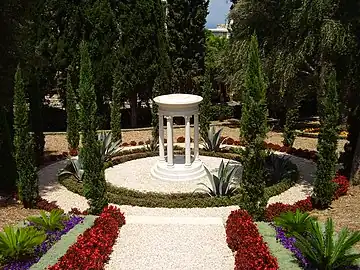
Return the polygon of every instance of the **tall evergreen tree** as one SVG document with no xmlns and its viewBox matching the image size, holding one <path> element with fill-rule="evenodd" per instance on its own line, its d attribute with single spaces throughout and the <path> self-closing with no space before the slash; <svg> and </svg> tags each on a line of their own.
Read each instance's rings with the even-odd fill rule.
<svg viewBox="0 0 360 270">
<path fill-rule="evenodd" d="M 80 48 L 80 53 L 81 57 L 79 90 L 80 98 L 80 119 L 82 134 L 82 141 L 83 147 L 80 154 L 82 159 L 84 168 L 83 187 L 84 196 L 89 200 L 91 214 L 99 214 L 107 204 L 105 175 L 101 158 L 99 145 L 96 132 L 97 128 L 96 123 L 96 96 L 90 58 L 86 42 L 82 42 Z"/>
<path fill-rule="evenodd" d="M 245 144 L 244 169 L 242 178 L 243 194 L 243 199 L 241 207 L 245 209 L 256 218 L 260 218 L 266 205 L 266 201 L 264 197 L 265 180 L 264 175 L 265 151 L 263 143 L 267 132 L 267 116 L 266 93 L 266 87 L 260 59 L 257 40 L 255 35 L 253 35 L 250 42 L 248 54 L 248 64 L 246 72 L 245 83 L 242 104 L 242 113 L 240 125 L 240 134 L 243 139 Z"/>
<path fill-rule="evenodd" d="M 314 192 L 313 196 L 319 207 L 324 208 L 328 207 L 331 203 L 335 189 L 335 186 L 332 180 L 336 172 L 337 156 L 336 152 L 337 148 L 338 132 L 339 110 L 338 97 L 336 83 L 336 72 L 330 69 L 329 74 L 326 78 L 326 90 L 323 96 L 320 97 L 320 122 L 321 126 L 318 141 L 318 155 L 317 170 L 314 185 Z"/>
<path fill-rule="evenodd" d="M 115 70 L 114 77 L 114 83 L 112 93 L 111 115 L 111 123 L 112 137 L 113 141 L 122 140 L 121 125 L 121 111 L 123 98 L 122 94 L 125 90 L 123 84 L 124 80 L 122 77 L 123 75 L 121 69 L 121 64 L 119 61 L 118 65 Z"/>
<path fill-rule="evenodd" d="M 201 90 L 201 81 L 205 71 L 205 52 L 206 48 L 205 31 L 205 25 L 208 12 L 209 0 L 191 0 L 187 1 L 179 0 L 168 0 L 168 8 L 167 25 L 169 40 L 169 55 L 171 60 L 172 70 L 172 91 L 178 93 L 188 93 L 199 94 Z"/>
<path fill-rule="evenodd" d="M 212 103 L 211 103 L 213 88 L 212 90 L 212 85 L 211 81 L 210 74 L 207 70 L 206 73 L 204 77 L 204 83 L 203 83 L 201 96 L 203 97 L 203 101 L 200 104 L 199 112 L 200 110 L 199 116 L 200 132 L 201 136 L 206 138 L 208 136 L 208 132 L 210 128 L 210 112 Z"/>
<path fill-rule="evenodd" d="M 18 67 L 15 77 L 14 100 L 14 129 L 15 133 L 14 137 L 15 157 L 18 175 L 18 183 L 17 183 L 19 199 L 23 202 L 25 208 L 29 208 L 33 207 L 38 196 L 38 178 L 35 165 L 34 164 L 34 152 L 33 139 L 29 132 L 29 124 L 28 105 L 26 97 L 25 88 L 20 67 Z"/>
<path fill-rule="evenodd" d="M 140 0 L 138 1 L 126 1 L 119 2 L 113 9 L 116 23 L 121 26 L 119 34 L 119 40 L 116 42 L 115 57 L 119 71 L 116 71 L 121 80 L 122 95 L 129 100 L 131 109 L 131 124 L 134 128 L 137 124 L 137 113 L 138 99 L 147 101 L 151 98 L 152 90 L 155 80 L 158 74 L 158 42 L 156 37 L 158 21 L 156 18 L 154 1 Z M 115 80 L 114 85 L 119 84 Z"/>
<path fill-rule="evenodd" d="M 168 52 L 168 44 L 166 36 L 165 13 L 164 5 L 161 0 L 155 0 L 154 3 L 154 20 L 156 23 L 156 38 L 157 42 L 158 54 L 157 64 L 158 74 L 155 80 L 154 85 L 152 91 L 152 98 L 161 95 L 168 94 L 170 91 L 171 84 L 170 86 L 171 67 Z M 152 128 L 153 126 L 152 134 L 153 140 L 157 140 L 159 136 L 158 110 L 157 106 L 154 102 L 152 105 Z"/>
<path fill-rule="evenodd" d="M 1 177 L 0 184 L 0 193 L 9 195 L 13 194 L 16 190 L 16 181 L 17 175 L 16 166 L 13 154 L 13 150 L 11 136 L 6 113 L 4 107 L 0 107 L 0 173 Z"/>
<path fill-rule="evenodd" d="M 66 101 L 67 123 L 67 137 L 68 145 L 70 150 L 76 150 L 78 149 L 80 137 L 79 130 L 80 129 L 78 121 L 78 115 L 76 97 L 75 91 L 74 91 L 71 79 L 70 71 L 73 68 L 69 68 L 69 71 L 67 75 L 66 97 Z"/>
</svg>

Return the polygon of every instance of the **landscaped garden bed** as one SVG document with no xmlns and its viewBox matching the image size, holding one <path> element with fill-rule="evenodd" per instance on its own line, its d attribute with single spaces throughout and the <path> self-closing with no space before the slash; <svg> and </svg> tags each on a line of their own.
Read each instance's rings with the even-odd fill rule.
<svg viewBox="0 0 360 270">
<path fill-rule="evenodd" d="M 107 183 L 107 196 L 110 202 L 119 205 L 132 205 L 150 207 L 183 208 L 202 207 L 217 207 L 222 206 L 237 205 L 242 196 L 239 191 L 235 192 L 232 196 L 218 196 L 210 197 L 204 193 L 176 193 L 142 192 L 122 187 L 118 187 Z M 265 196 L 270 197 L 278 195 L 291 187 L 298 181 L 299 175 L 296 165 L 290 162 L 289 166 L 283 174 L 279 174 L 282 179 L 271 180 L 265 190 Z M 121 152 L 109 162 L 104 165 L 107 167 L 112 166 L 129 161 L 142 158 L 157 156 L 158 152 L 151 152 L 144 149 L 126 150 Z M 81 195 L 83 194 L 82 187 L 82 183 L 71 176 L 59 177 L 60 182 L 71 191 Z M 241 155 L 233 153 L 228 150 L 221 152 L 210 152 L 201 150 L 199 154 L 207 156 L 218 157 L 237 161 L 241 161 Z M 174 154 L 183 154 L 183 148 L 177 147 Z"/>
<path fill-rule="evenodd" d="M 108 259 L 115 241 L 119 232 L 119 228 L 125 224 L 125 218 L 118 208 L 110 206 L 105 208 L 99 217 L 89 215 L 81 216 L 73 213 L 81 213 L 75 209 L 68 214 L 64 214 L 62 210 L 54 209 L 49 213 L 43 211 L 40 217 L 36 216 L 29 217 L 26 221 L 16 226 L 6 227 L 0 236 L 1 259 L 2 269 L 7 270 L 40 269 L 83 269 L 102 269 Z"/>
<path fill-rule="evenodd" d="M 285 270 L 290 269 L 360 269 L 360 255 L 356 256 L 351 254 L 360 254 L 353 247 L 356 243 L 360 242 L 360 232 L 352 232 L 344 229 L 336 236 L 333 223 L 331 219 L 327 220 L 325 225 L 319 222 L 307 213 L 313 209 L 312 199 L 309 196 L 307 199 L 299 201 L 292 205 L 277 203 L 269 205 L 265 211 L 265 218 L 267 222 L 255 222 L 249 214 L 243 210 L 239 210 L 233 211 L 227 219 L 226 228 L 227 242 L 230 249 L 236 252 L 235 257 L 235 269 L 281 269 Z M 347 179 L 342 176 L 338 176 L 332 181 L 338 184 L 333 199 L 335 200 L 347 193 L 349 187 Z"/>
</svg>

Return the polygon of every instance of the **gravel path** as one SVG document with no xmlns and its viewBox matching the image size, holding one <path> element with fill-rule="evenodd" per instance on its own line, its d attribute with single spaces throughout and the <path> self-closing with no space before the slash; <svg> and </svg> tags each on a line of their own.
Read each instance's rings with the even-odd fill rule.
<svg viewBox="0 0 360 270">
<path fill-rule="evenodd" d="M 119 236 L 115 244 L 109 261 L 105 268 L 107 270 L 145 270 L 175 269 L 204 270 L 229 270 L 234 268 L 234 256 L 226 244 L 226 238 L 224 226 L 227 217 L 231 211 L 237 209 L 237 206 L 210 208 L 175 209 L 138 207 L 134 206 L 117 205 L 125 214 L 127 223 L 121 229 Z M 39 170 L 40 195 L 50 201 L 56 201 L 58 205 L 66 211 L 74 207 L 84 210 L 88 208 L 88 204 L 85 198 L 69 191 L 56 181 L 56 172 L 65 165 L 63 160 Z M 290 155 L 291 160 L 296 163 L 300 171 L 301 179 L 297 185 L 277 196 L 270 198 L 269 203 L 279 202 L 292 203 L 305 198 L 311 191 L 310 182 L 316 167 L 315 163 Z M 129 170 L 127 166 L 127 170 L 123 169 L 118 171 L 119 174 L 126 174 Z"/>
<path fill-rule="evenodd" d="M 177 192 L 193 192 L 195 189 L 200 187 L 198 183 L 204 183 L 209 186 L 211 186 L 210 179 L 206 176 L 200 179 L 193 181 L 163 181 L 152 178 L 150 173 L 151 169 L 157 162 L 159 158 L 157 157 L 149 157 L 130 161 L 117 165 L 111 168 L 106 169 L 105 174 L 107 181 L 116 186 L 148 192 L 176 193 Z M 215 173 L 215 169 L 219 168 L 222 159 L 225 164 L 229 161 L 221 158 L 204 156 L 200 156 L 200 159 L 209 170 Z M 234 161 L 230 161 L 230 164 L 241 164 Z M 239 169 L 239 173 L 241 174 L 241 169 Z"/>
</svg>

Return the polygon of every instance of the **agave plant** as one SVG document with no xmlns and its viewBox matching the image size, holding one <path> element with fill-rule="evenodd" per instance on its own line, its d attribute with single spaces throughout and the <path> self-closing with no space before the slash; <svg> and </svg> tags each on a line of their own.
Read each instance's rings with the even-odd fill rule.
<svg viewBox="0 0 360 270">
<path fill-rule="evenodd" d="M 211 173 L 208 168 L 205 167 L 205 170 L 209 179 L 211 183 L 211 187 L 210 187 L 203 183 L 197 184 L 206 187 L 204 188 L 198 188 L 193 192 L 200 191 L 205 191 L 208 195 L 213 197 L 218 196 L 230 196 L 234 194 L 238 187 L 236 181 L 234 181 L 235 174 L 239 168 L 235 166 L 229 166 L 229 160 L 225 166 L 223 160 L 222 160 L 219 168 L 217 176 L 212 174 Z"/>
<path fill-rule="evenodd" d="M 32 223 L 37 227 L 39 227 L 45 230 L 45 231 L 49 231 L 62 230 L 64 227 L 63 221 L 67 219 L 68 219 L 64 214 L 63 210 L 59 209 L 53 209 L 48 215 L 45 211 L 41 211 L 39 218 L 38 216 L 28 217 L 28 221 Z"/>
<path fill-rule="evenodd" d="M 0 232 L 0 253 L 4 260 L 19 260 L 28 256 L 34 253 L 34 248 L 46 240 L 46 235 L 44 231 L 40 231 L 32 227 L 26 227 L 18 228 L 11 226 L 7 226 L 9 227 L 5 227 L 3 232 Z"/>
<path fill-rule="evenodd" d="M 98 134 L 98 140 L 100 143 L 100 154 L 102 158 L 102 161 L 105 162 L 110 161 L 112 157 L 116 156 L 122 149 L 121 146 L 121 140 L 113 141 L 111 132 L 102 132 Z"/>
<path fill-rule="evenodd" d="M 346 228 L 342 229 L 336 237 L 334 231 L 334 225 L 332 219 L 328 217 L 324 231 L 316 220 L 311 220 L 306 237 L 295 232 L 294 235 L 296 239 L 296 245 L 308 260 L 313 268 L 321 270 L 336 270 L 345 269 L 349 266 L 353 266 L 360 257 L 360 254 L 352 251 L 353 246 L 360 241 L 360 232 L 351 232 Z"/>
<path fill-rule="evenodd" d="M 294 231 L 295 232 L 301 235 L 305 235 L 304 234 L 310 226 L 311 222 L 314 218 L 309 215 L 309 213 L 302 213 L 298 208 L 295 213 L 291 212 L 291 211 L 283 213 L 279 216 L 274 219 L 274 222 L 276 226 L 278 226 L 282 227 L 286 231 L 288 235 L 293 235 Z"/>
<path fill-rule="evenodd" d="M 295 170 L 294 165 L 290 162 L 289 157 L 281 156 L 283 157 L 281 157 L 273 153 L 271 153 L 266 157 L 265 162 L 265 170 L 267 182 L 267 185 L 273 185 L 280 182 L 281 181 L 286 178 L 289 178 L 291 175 Z"/>
<path fill-rule="evenodd" d="M 158 140 L 159 139 L 153 139 L 152 141 L 151 139 L 149 143 L 146 143 L 145 147 L 144 145 L 145 150 L 151 152 L 155 152 L 159 149 Z"/>
<path fill-rule="evenodd" d="M 225 137 L 222 141 L 221 138 L 221 133 L 223 129 L 219 129 L 216 133 L 214 127 L 211 127 L 208 131 L 207 137 L 202 137 L 202 144 L 204 148 L 204 150 L 208 151 L 212 151 L 215 152 L 220 150 L 220 146 L 226 139 Z"/>
<path fill-rule="evenodd" d="M 69 175 L 74 177 L 78 182 L 81 182 L 83 178 L 84 173 L 83 166 L 80 156 L 76 159 L 69 156 L 68 159 L 67 157 L 68 162 L 67 166 L 59 171 L 58 176 L 58 177 L 65 176 Z"/>
</svg>

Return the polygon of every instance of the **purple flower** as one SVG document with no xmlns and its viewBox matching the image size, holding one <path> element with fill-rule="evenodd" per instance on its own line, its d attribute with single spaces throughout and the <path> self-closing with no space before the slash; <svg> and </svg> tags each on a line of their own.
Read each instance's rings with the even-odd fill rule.
<svg viewBox="0 0 360 270">
<path fill-rule="evenodd" d="M 47 236 L 45 241 L 40 245 L 35 247 L 34 251 L 35 257 L 27 260 L 21 261 L 14 261 L 8 264 L 4 268 L 4 270 L 26 270 L 30 268 L 33 264 L 37 263 L 40 259 L 55 243 L 61 239 L 61 237 L 67 233 L 78 224 L 84 220 L 84 217 L 75 216 L 71 216 L 69 219 L 64 221 L 64 229 L 55 231 L 47 231 L 46 234 Z M 27 226 L 33 226 L 31 223 Z"/>
<path fill-rule="evenodd" d="M 284 231 L 281 227 L 275 227 L 276 233 L 276 239 L 287 249 L 291 251 L 298 260 L 301 265 L 306 268 L 307 267 L 309 266 L 309 262 L 307 260 L 301 252 L 295 245 L 296 239 L 295 237 L 287 237 Z"/>
</svg>

